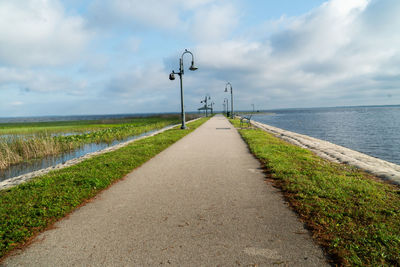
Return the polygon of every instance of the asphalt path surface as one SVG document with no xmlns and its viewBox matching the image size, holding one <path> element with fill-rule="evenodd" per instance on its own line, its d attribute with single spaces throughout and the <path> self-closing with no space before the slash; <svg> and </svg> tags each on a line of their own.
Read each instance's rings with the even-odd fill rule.
<svg viewBox="0 0 400 267">
<path fill-rule="evenodd" d="M 8 266 L 157 266 L 161 265 L 178 266 L 323 266 L 328 265 L 321 249 L 313 241 L 310 234 L 296 216 L 288 207 L 278 190 L 274 188 L 266 181 L 259 162 L 250 154 L 248 148 L 232 125 L 223 116 L 215 116 L 196 130 L 152 159 L 100 194 L 90 202 L 56 224 L 55 227 L 39 235 L 32 244 L 24 249 L 15 251 L 2 264 Z"/>
</svg>

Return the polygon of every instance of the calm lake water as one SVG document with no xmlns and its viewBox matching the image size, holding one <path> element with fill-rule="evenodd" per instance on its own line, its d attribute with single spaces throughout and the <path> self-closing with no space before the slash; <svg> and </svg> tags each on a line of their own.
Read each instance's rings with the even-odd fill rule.
<svg viewBox="0 0 400 267">
<path fill-rule="evenodd" d="M 274 114 L 268 115 L 254 115 L 252 119 L 256 121 L 280 128 L 331 142 L 393 163 L 400 164 L 400 105 L 398 106 L 377 106 L 355 107 L 318 108 L 302 109 L 268 110 Z"/>
</svg>

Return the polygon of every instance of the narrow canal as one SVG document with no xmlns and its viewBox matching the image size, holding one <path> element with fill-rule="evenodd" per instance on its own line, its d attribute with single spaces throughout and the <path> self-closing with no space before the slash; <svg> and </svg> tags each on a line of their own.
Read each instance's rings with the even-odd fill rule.
<svg viewBox="0 0 400 267">
<path fill-rule="evenodd" d="M 136 139 L 146 135 L 151 134 L 161 129 L 157 129 L 155 130 L 149 131 L 136 136 L 132 136 L 121 140 L 116 140 L 111 143 L 95 143 L 85 144 L 81 147 L 76 149 L 76 150 L 58 155 L 49 156 L 44 158 L 32 160 L 28 162 L 23 162 L 18 164 L 12 165 L 6 169 L 0 170 L 0 181 L 2 181 L 15 177 L 39 170 L 54 166 L 60 164 L 64 163 L 69 160 L 81 157 L 89 153 L 96 152 L 104 149 L 118 144 Z M 164 127 L 166 128 L 170 126 Z"/>
</svg>

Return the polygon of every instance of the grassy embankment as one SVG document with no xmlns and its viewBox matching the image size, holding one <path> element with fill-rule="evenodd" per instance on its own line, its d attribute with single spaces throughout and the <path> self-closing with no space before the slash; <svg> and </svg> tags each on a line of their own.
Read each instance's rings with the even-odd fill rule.
<svg viewBox="0 0 400 267">
<path fill-rule="evenodd" d="M 88 143 L 110 143 L 116 140 L 121 140 L 131 136 L 139 135 L 145 132 L 162 128 L 168 125 L 179 123 L 179 115 L 174 115 L 164 116 L 135 118 L 88 121 L 45 122 L 35 123 L 16 123 L 0 124 L 0 169 L 4 169 L 13 164 L 31 160 L 74 150 Z M 67 136 L 59 135 L 65 133 L 73 134 Z M 8 135 L 2 138 L 1 135 Z"/>
<path fill-rule="evenodd" d="M 118 150 L 97 156 L 75 165 L 61 170 L 55 171 L 10 189 L 0 191 L 0 258 L 12 249 L 22 245 L 37 233 L 45 229 L 86 201 L 145 162 L 195 129 L 208 119 L 203 118 L 188 124 L 189 129 L 184 131 L 176 128 L 164 132 L 155 136 L 139 140 Z"/>
<path fill-rule="evenodd" d="M 242 129 L 238 131 L 247 143 L 251 151 L 264 165 L 274 185 L 281 189 L 291 206 L 312 230 L 313 235 L 333 258 L 336 264 L 350 266 L 356 265 L 379 266 L 400 266 L 400 191 L 398 187 L 383 182 L 378 179 L 355 168 L 342 164 L 336 164 L 320 158 L 309 151 L 285 142 L 259 129 Z M 236 120 L 232 122 L 237 128 L 241 124 Z"/>
</svg>

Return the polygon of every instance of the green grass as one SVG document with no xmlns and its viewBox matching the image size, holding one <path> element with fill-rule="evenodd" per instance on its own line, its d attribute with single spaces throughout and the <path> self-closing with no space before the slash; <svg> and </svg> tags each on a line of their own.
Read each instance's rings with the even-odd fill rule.
<svg viewBox="0 0 400 267">
<path fill-rule="evenodd" d="M 126 123 L 130 123 L 134 118 L 129 119 L 107 120 L 106 121 L 98 120 L 67 121 L 41 122 L 13 123 L 4 123 L 0 124 L 0 135 L 5 134 L 34 134 L 46 132 L 47 133 L 53 133 L 76 132 L 82 132 L 99 129 L 106 127 L 116 127 Z M 140 120 L 141 118 L 137 118 Z"/>
<path fill-rule="evenodd" d="M 170 120 L 175 119 L 179 121 L 180 115 L 176 114 L 164 114 L 148 117 L 134 117 L 115 119 L 91 120 L 67 121 L 36 122 L 10 123 L 0 123 L 0 135 L 14 135 L 18 134 L 27 135 L 41 134 L 66 133 L 74 132 L 79 133 L 93 131 L 108 128 L 118 127 L 133 123 L 140 126 L 156 122 L 162 120 Z M 187 121 L 188 120 L 198 117 L 198 114 L 186 114 Z"/>
<path fill-rule="evenodd" d="M 400 266 L 400 192 L 398 187 L 388 184 L 353 167 L 347 165 L 333 163 L 322 159 L 307 150 L 287 143 L 259 129 L 242 129 L 238 131 L 247 143 L 251 151 L 265 166 L 275 185 L 280 187 L 293 208 L 313 231 L 313 235 L 335 260 L 336 264 L 350 266 L 362 265 L 367 266 Z M 232 123 L 237 127 L 241 124 L 236 120 Z"/>
<path fill-rule="evenodd" d="M 169 125 L 179 123 L 178 115 L 114 120 L 103 121 L 100 125 L 98 120 L 94 125 L 92 121 L 64 122 L 36 123 L 34 124 L 22 124 L 26 127 L 16 126 L 12 124 L 4 128 L 10 133 L 10 131 L 18 130 L 19 134 L 14 133 L 5 138 L 0 138 L 0 169 L 4 169 L 13 164 L 59 154 L 77 149 L 85 144 L 94 143 L 110 143 L 116 140 L 122 140 L 131 136 L 136 136 L 149 131 L 163 128 Z M 53 136 L 50 134 L 59 133 L 59 131 L 63 131 L 71 133 L 82 131 L 81 133 L 65 136 Z M 22 134 L 24 131 L 31 133 L 27 135 Z"/>
<path fill-rule="evenodd" d="M 22 245 L 38 232 L 42 231 L 86 201 L 145 162 L 195 129 L 208 119 L 204 118 L 188 124 L 189 130 L 172 129 L 152 137 L 139 140 L 127 146 L 113 152 L 102 154 L 70 167 L 49 173 L 48 174 L 7 190 L 0 191 L 0 258 L 14 248 Z"/>
</svg>

